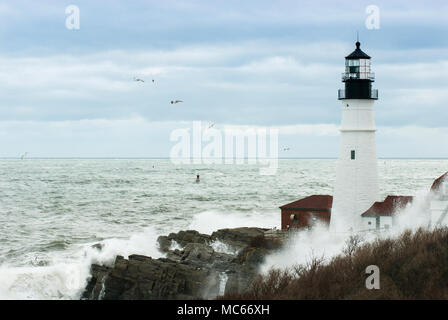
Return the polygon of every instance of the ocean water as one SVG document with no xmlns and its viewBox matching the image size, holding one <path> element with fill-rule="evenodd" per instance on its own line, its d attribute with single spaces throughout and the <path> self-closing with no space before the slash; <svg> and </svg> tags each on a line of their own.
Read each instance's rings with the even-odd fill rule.
<svg viewBox="0 0 448 320">
<path fill-rule="evenodd" d="M 195 229 L 206 234 L 221 228 L 243 226 L 280 227 L 280 213 L 279 206 L 311 194 L 332 194 L 336 160 L 322 159 L 280 159 L 277 174 L 272 176 L 259 175 L 259 167 L 255 165 L 174 165 L 168 160 L 148 159 L 4 159 L 0 161 L 0 299 L 78 299 L 89 275 L 90 263 L 112 264 L 116 255 L 143 254 L 158 257 L 163 256 L 157 251 L 156 240 L 159 235 L 186 229 Z M 380 192 L 383 198 L 387 195 L 414 195 L 429 189 L 434 179 L 448 170 L 448 160 L 379 160 Z M 103 243 L 103 251 L 91 247 L 95 243 Z M 194 183 L 197 173 L 201 178 L 200 183 Z"/>
</svg>

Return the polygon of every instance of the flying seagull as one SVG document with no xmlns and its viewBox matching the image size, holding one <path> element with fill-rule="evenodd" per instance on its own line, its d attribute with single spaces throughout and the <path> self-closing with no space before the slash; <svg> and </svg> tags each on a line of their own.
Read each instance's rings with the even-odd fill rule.
<svg viewBox="0 0 448 320">
<path fill-rule="evenodd" d="M 176 104 L 180 102 L 184 102 L 181 100 L 173 100 L 172 99 L 171 104 Z"/>
<path fill-rule="evenodd" d="M 28 152 L 24 152 L 26 153 L 22 154 L 20 158 L 21 158 L 22 161 L 26 156 L 27 156 Z"/>
<path fill-rule="evenodd" d="M 208 129 L 213 128 L 211 127 L 215 127 L 213 126 L 216 124 L 212 123 L 208 126 Z"/>
<path fill-rule="evenodd" d="M 282 150 L 285 151 L 289 151 L 291 149 L 288 147 L 286 147 Z"/>
<path fill-rule="evenodd" d="M 137 81 L 144 82 L 144 80 L 143 79 L 134 77 L 134 81 L 139 82 Z"/>
</svg>

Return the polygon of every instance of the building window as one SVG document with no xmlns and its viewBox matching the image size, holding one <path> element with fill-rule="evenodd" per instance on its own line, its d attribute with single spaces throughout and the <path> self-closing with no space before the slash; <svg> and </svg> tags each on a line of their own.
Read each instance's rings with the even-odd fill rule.
<svg viewBox="0 0 448 320">
<path fill-rule="evenodd" d="M 368 225 L 371 225 L 371 221 L 370 222 L 369 220 Z"/>
<path fill-rule="evenodd" d="M 355 150 L 351 150 L 351 160 L 355 160 Z"/>
<path fill-rule="evenodd" d="M 312 219 L 312 224 L 313 226 L 316 225 L 317 221 L 318 220 L 317 215 L 313 214 Z"/>
<path fill-rule="evenodd" d="M 297 225 L 299 223 L 298 216 L 297 214 L 291 214 L 291 217 L 290 215 L 292 222 L 293 225 Z"/>
</svg>

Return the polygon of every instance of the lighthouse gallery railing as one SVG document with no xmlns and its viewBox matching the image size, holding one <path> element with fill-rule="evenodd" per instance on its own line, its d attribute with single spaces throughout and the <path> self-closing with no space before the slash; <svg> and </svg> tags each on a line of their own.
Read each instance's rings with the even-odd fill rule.
<svg viewBox="0 0 448 320">
<path fill-rule="evenodd" d="M 351 73 L 347 73 L 347 72 L 341 74 L 342 81 L 348 80 L 351 79 L 358 79 L 375 80 L 375 73 L 371 72 L 365 72 Z"/>
</svg>

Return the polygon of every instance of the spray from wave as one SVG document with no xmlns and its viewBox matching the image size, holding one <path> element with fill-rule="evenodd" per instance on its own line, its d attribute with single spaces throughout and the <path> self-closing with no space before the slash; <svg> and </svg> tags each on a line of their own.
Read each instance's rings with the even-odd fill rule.
<svg viewBox="0 0 448 320">
<path fill-rule="evenodd" d="M 333 257 L 341 255 L 353 236 L 359 237 L 359 240 L 364 243 L 373 241 L 379 238 L 396 238 L 405 231 L 414 231 L 420 228 L 431 229 L 430 222 L 430 214 L 428 210 L 428 201 L 433 195 L 427 191 L 418 191 L 411 204 L 397 212 L 394 226 L 386 232 L 377 232 L 373 231 L 356 233 L 345 233 L 329 232 L 326 226 L 318 225 L 311 230 L 303 231 L 299 231 L 288 240 L 283 249 L 266 257 L 264 264 L 260 268 L 260 272 L 265 273 L 272 269 L 289 269 L 299 265 L 305 264 L 315 258 L 323 259 L 324 262 L 330 262 Z"/>
<path fill-rule="evenodd" d="M 156 246 L 157 235 L 153 228 L 146 228 L 141 232 L 132 236 L 128 239 L 108 239 L 98 243 L 90 243 L 74 246 L 61 254 L 52 256 L 45 266 L 29 266 L 21 267 L 5 265 L 0 266 L 0 299 L 37 299 L 41 300 L 58 299 L 79 299 L 85 287 L 90 276 L 90 267 L 92 263 L 107 265 L 112 265 L 117 255 L 129 256 L 131 254 L 140 254 L 158 258 L 162 256 Z"/>
</svg>

